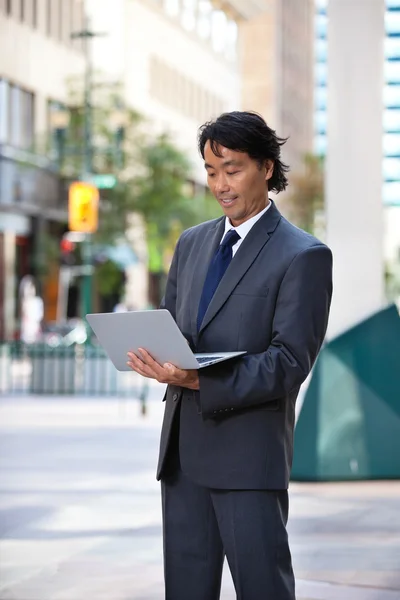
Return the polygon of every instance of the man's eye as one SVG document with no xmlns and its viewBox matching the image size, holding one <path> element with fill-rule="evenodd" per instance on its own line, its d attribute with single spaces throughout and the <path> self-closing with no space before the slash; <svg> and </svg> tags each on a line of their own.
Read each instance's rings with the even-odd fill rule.
<svg viewBox="0 0 400 600">
<path fill-rule="evenodd" d="M 213 173 L 208 173 L 208 177 L 211 178 L 215 176 L 215 174 Z"/>
<path fill-rule="evenodd" d="M 228 175 L 234 175 L 240 172 L 238 171 L 234 171 L 232 172 L 227 172 Z"/>
</svg>

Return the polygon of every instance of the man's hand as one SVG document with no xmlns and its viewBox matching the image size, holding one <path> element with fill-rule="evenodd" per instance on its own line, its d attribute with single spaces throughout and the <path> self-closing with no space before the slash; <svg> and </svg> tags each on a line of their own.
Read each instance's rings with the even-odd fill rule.
<svg viewBox="0 0 400 600">
<path fill-rule="evenodd" d="M 161 365 L 154 360 L 146 350 L 139 348 L 138 351 L 141 357 L 139 358 L 132 352 L 128 352 L 128 360 L 127 365 L 133 370 L 142 376 L 156 380 L 161 383 L 166 383 L 171 385 L 175 385 L 195 390 L 199 390 L 199 383 L 198 372 L 196 369 L 184 370 L 178 368 L 168 363 Z"/>
</svg>

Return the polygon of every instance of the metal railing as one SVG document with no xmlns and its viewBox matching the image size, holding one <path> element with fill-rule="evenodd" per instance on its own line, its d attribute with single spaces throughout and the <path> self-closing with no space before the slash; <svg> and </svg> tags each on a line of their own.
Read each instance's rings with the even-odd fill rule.
<svg viewBox="0 0 400 600">
<path fill-rule="evenodd" d="M 2 342 L 0 346 L 0 393 L 9 394 L 21 394 L 25 393 L 63 395 L 100 395 L 129 396 L 138 398 L 145 404 L 148 390 L 147 381 L 132 372 L 121 372 L 117 371 L 101 347 L 88 344 L 75 344 L 68 346 L 52 347 L 46 344 L 26 344 L 19 342 Z"/>
</svg>

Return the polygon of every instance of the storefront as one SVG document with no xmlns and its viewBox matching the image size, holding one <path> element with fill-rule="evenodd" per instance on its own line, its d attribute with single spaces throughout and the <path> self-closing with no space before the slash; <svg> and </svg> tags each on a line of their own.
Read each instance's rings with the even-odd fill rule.
<svg viewBox="0 0 400 600">
<path fill-rule="evenodd" d="M 57 281 L 57 254 L 59 239 L 67 219 L 67 197 L 57 173 L 48 160 L 7 146 L 0 146 L 0 339 L 12 339 L 19 336 L 20 315 L 19 296 L 20 285 L 23 278 L 29 275 L 37 282 L 37 293 L 46 298 L 46 310 L 52 312 L 52 304 L 57 302 L 50 290 L 54 290 L 54 280 Z"/>
</svg>

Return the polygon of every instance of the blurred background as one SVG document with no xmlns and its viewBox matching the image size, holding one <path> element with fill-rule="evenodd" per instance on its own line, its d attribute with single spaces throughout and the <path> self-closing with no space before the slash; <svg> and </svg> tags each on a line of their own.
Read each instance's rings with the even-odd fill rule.
<svg viewBox="0 0 400 600">
<path fill-rule="evenodd" d="M 290 165 L 289 188 L 274 199 L 283 215 L 330 245 L 334 255 L 334 296 L 326 344 L 299 397 L 292 487 L 294 555 L 300 577 L 300 591 L 306 598 L 400 598 L 400 527 L 398 514 L 400 466 L 400 51 L 400 0 L 0 0 L 0 389 L 2 546 L 0 599 L 77 600 L 104 595 L 111 600 L 163 597 L 158 492 L 153 476 L 162 408 L 158 405 L 163 389 L 129 373 L 117 373 L 89 332 L 84 317 L 89 312 L 147 309 L 159 305 L 176 241 L 183 229 L 220 215 L 219 207 L 207 190 L 204 168 L 196 144 L 198 127 L 228 110 L 252 110 L 261 114 L 280 137 L 287 137 L 282 159 Z M 95 579 L 91 570 L 100 567 L 106 580 Z M 35 555 L 31 548 L 40 541 L 43 550 Z M 230 581 L 225 588 L 226 598 L 233 597 Z M 371 546 L 371 535 L 379 546 L 379 555 Z M 129 557 L 125 569 L 121 551 Z"/>
</svg>

